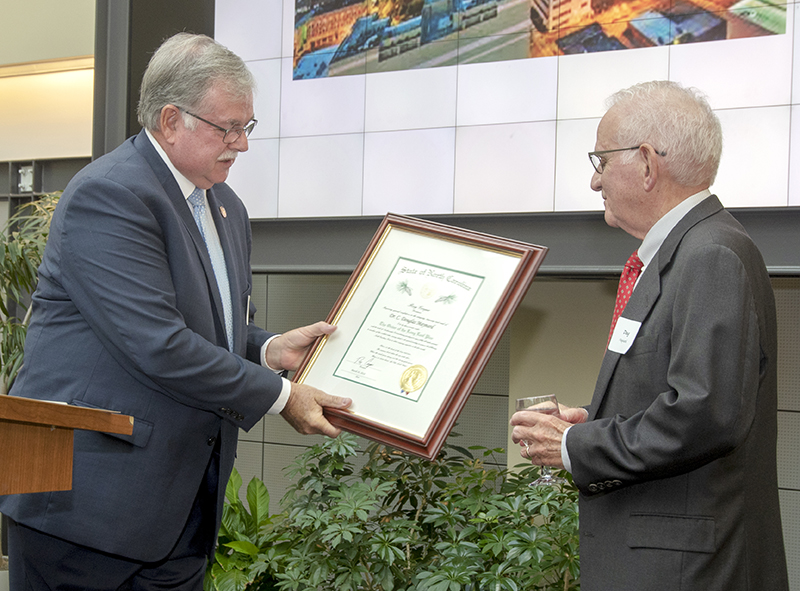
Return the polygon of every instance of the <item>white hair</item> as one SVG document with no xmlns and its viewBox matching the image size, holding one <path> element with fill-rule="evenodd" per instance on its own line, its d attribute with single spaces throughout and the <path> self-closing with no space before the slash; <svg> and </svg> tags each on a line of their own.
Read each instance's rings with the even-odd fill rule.
<svg viewBox="0 0 800 591">
<path fill-rule="evenodd" d="M 637 146 L 643 143 L 651 144 L 659 153 L 663 154 L 668 172 L 676 183 L 689 187 L 712 184 L 716 176 L 722 152 L 722 131 L 720 122 L 703 94 L 696 89 L 684 87 L 677 83 L 669 81 L 652 81 L 638 84 L 617 92 L 608 99 L 607 106 L 621 109 L 620 121 L 615 140 L 622 146 Z M 621 156 L 632 160 L 636 153 L 629 153 Z"/>
</svg>

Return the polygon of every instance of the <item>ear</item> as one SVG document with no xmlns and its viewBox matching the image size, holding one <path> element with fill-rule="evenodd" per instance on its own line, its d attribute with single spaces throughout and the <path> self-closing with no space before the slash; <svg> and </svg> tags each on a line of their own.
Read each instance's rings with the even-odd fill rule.
<svg viewBox="0 0 800 591">
<path fill-rule="evenodd" d="M 639 154 L 643 159 L 644 168 L 643 181 L 643 187 L 646 192 L 652 191 L 656 185 L 660 174 L 659 167 L 658 155 L 653 147 L 648 144 L 642 144 L 639 150 Z"/>
<path fill-rule="evenodd" d="M 159 119 L 160 126 L 160 130 L 166 142 L 173 144 L 178 131 L 182 125 L 182 117 L 178 108 L 170 104 L 162 108 Z"/>
</svg>

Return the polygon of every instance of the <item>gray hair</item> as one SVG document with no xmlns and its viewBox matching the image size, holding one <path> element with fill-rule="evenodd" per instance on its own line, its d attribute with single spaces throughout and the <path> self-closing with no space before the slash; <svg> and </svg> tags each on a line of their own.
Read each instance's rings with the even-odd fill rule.
<svg viewBox="0 0 800 591">
<path fill-rule="evenodd" d="M 256 86 L 255 79 L 241 58 L 214 40 L 204 35 L 179 33 L 165 40 L 151 58 L 143 77 L 137 113 L 139 123 L 149 131 L 160 130 L 160 114 L 163 107 L 169 104 L 192 110 L 199 108 L 210 88 L 220 84 L 224 86 L 226 91 L 236 98 L 247 98 L 252 96 Z M 191 129 L 196 123 L 194 119 L 184 114 L 184 120 Z"/>
<path fill-rule="evenodd" d="M 675 182 L 683 186 L 692 187 L 704 184 L 711 185 L 715 180 L 722 152 L 722 129 L 719 120 L 712 110 L 705 96 L 698 89 L 684 87 L 677 83 L 669 81 L 653 81 L 638 84 L 617 92 L 608 99 L 607 107 L 615 106 L 622 110 L 616 140 L 620 146 L 637 146 L 643 143 L 649 143 L 658 151 L 664 153 L 667 170 Z M 636 153 L 623 154 L 623 158 L 633 159 Z"/>
</svg>

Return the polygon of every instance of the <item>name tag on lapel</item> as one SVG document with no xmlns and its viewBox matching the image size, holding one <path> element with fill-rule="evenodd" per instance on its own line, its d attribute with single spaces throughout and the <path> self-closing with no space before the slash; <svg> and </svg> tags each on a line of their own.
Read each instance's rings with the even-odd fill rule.
<svg viewBox="0 0 800 591">
<path fill-rule="evenodd" d="M 621 354 L 626 354 L 635 340 L 642 323 L 621 317 L 618 320 L 608 346 L 608 350 L 614 352 Z"/>
</svg>

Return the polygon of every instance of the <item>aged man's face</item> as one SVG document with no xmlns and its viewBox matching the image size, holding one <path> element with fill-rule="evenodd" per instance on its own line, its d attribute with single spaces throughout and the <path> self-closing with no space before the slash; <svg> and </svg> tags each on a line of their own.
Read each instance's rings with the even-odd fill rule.
<svg viewBox="0 0 800 591">
<path fill-rule="evenodd" d="M 591 188 L 602 193 L 605 209 L 605 221 L 609 226 L 618 227 L 635 237 L 642 239 L 650 226 L 651 209 L 643 185 L 643 160 L 637 152 L 631 162 L 624 162 L 622 156 L 626 152 L 613 152 L 604 156 L 605 163 L 602 175 L 594 171 L 591 181 Z M 618 107 L 612 107 L 603 118 L 598 127 L 595 151 L 610 150 L 630 147 L 618 145 L 615 139 L 620 115 Z"/>
<path fill-rule="evenodd" d="M 248 140 L 244 132 L 234 143 L 226 144 L 223 141 L 224 132 L 202 121 L 198 121 L 194 130 L 185 127 L 182 121 L 178 122 L 175 140 L 169 157 L 178 170 L 198 187 L 202 189 L 207 189 L 226 180 L 230 169 L 239 153 L 248 150 Z M 208 94 L 199 108 L 193 113 L 225 129 L 246 126 L 253 118 L 253 105 L 252 96 L 246 99 L 236 98 L 219 87 L 213 87 Z"/>
</svg>

